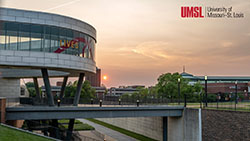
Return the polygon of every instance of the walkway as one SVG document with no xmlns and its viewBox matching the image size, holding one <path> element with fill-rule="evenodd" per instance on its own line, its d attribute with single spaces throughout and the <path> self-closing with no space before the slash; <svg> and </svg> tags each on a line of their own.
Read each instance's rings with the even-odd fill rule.
<svg viewBox="0 0 250 141">
<path fill-rule="evenodd" d="M 162 106 L 148 105 L 150 106 L 132 107 L 85 107 L 67 106 L 55 107 L 57 106 L 52 107 L 46 106 L 38 106 L 16 107 L 7 107 L 6 110 L 6 120 L 23 120 L 21 119 L 30 120 L 54 119 L 72 119 L 79 118 L 77 119 L 90 118 L 104 118 L 127 117 L 177 117 L 177 116 L 181 117 L 183 112 L 184 107 L 182 106 Z"/>
<path fill-rule="evenodd" d="M 110 129 L 98 124 L 92 122 L 85 119 L 77 119 L 84 123 L 86 123 L 94 127 L 96 130 L 97 131 L 101 133 L 111 137 L 119 141 L 135 141 L 137 140 L 133 138 L 128 136 L 116 131 Z"/>
</svg>

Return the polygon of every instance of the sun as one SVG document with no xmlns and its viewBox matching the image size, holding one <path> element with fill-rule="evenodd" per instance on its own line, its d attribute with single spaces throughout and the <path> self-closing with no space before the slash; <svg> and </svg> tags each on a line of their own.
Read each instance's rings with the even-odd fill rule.
<svg viewBox="0 0 250 141">
<path fill-rule="evenodd" d="M 107 80 L 107 76 L 105 74 L 103 77 L 104 80 Z"/>
</svg>

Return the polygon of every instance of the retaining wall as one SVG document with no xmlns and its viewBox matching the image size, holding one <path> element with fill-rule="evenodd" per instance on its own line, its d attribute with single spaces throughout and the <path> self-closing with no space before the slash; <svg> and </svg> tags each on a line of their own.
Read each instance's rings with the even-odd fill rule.
<svg viewBox="0 0 250 141">
<path fill-rule="evenodd" d="M 229 111 L 215 110 L 207 110 L 203 109 L 202 112 L 202 137 L 204 141 L 212 141 L 210 140 L 219 141 L 225 140 L 228 141 L 245 141 L 250 140 L 250 112 Z"/>
</svg>

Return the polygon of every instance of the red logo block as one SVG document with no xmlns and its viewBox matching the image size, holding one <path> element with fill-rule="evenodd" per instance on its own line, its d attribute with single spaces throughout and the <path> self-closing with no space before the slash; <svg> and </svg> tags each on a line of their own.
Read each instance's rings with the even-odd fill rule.
<svg viewBox="0 0 250 141">
<path fill-rule="evenodd" d="M 181 7 L 181 17 L 184 18 L 204 18 L 204 16 L 202 14 L 202 7 Z"/>
</svg>

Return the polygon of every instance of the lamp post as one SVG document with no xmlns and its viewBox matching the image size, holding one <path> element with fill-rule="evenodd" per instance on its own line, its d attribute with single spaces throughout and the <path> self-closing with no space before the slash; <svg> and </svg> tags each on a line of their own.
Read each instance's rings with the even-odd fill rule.
<svg viewBox="0 0 250 141">
<path fill-rule="evenodd" d="M 217 97 L 217 108 L 218 110 L 218 106 L 220 98 L 220 94 L 218 92 Z"/>
<path fill-rule="evenodd" d="M 57 101 L 58 107 L 60 107 L 61 100 L 59 98 Z"/>
<path fill-rule="evenodd" d="M 119 99 L 119 105 L 121 105 L 121 99 Z"/>
<path fill-rule="evenodd" d="M 99 106 L 102 107 L 102 100 L 99 101 Z"/>
<path fill-rule="evenodd" d="M 203 98 L 202 97 L 203 95 L 201 90 L 200 95 L 200 108 L 202 108 L 202 100 Z M 200 81 L 197 82 L 200 83 Z"/>
<path fill-rule="evenodd" d="M 93 103 L 93 98 L 91 98 L 91 105 L 93 105 L 94 101 Z"/>
<path fill-rule="evenodd" d="M 181 79 L 179 77 L 178 79 L 178 105 L 180 105 L 180 83 Z"/>
<path fill-rule="evenodd" d="M 238 100 L 238 99 L 237 96 L 238 98 L 237 93 L 237 83 L 239 82 L 235 81 L 235 109 L 236 111 L 236 107 Z"/>
<path fill-rule="evenodd" d="M 207 76 L 205 76 L 205 107 L 207 107 Z"/>
</svg>

